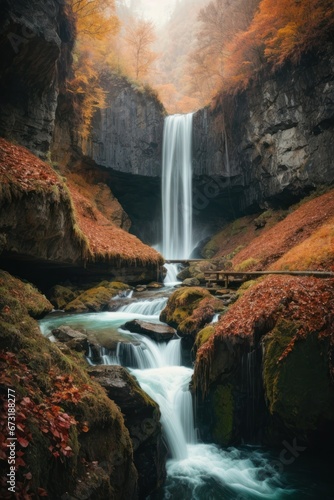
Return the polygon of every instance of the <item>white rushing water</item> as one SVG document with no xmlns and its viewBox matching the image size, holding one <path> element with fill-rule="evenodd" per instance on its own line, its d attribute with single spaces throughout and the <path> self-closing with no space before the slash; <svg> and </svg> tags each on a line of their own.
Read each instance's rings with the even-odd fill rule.
<svg viewBox="0 0 334 500">
<path fill-rule="evenodd" d="M 165 263 L 164 266 L 166 268 L 167 272 L 164 282 L 165 286 L 174 286 L 177 284 L 181 283 L 177 278 L 177 274 L 179 273 L 179 269 L 180 265 L 179 264 Z"/>
<path fill-rule="evenodd" d="M 151 321 L 158 321 L 159 315 L 167 300 L 159 297 L 155 300 L 138 301 L 123 307 L 118 312 L 98 313 L 79 315 L 64 315 L 60 318 L 51 318 L 40 321 L 41 329 L 47 335 L 52 329 L 61 324 L 68 324 L 74 328 L 78 326 L 97 332 L 101 329 L 109 328 L 111 333 L 117 330 L 118 334 L 128 337 L 128 341 L 118 343 L 116 352 L 112 354 L 101 348 L 101 361 L 106 364 L 122 364 L 128 367 L 143 389 L 160 405 L 162 427 L 171 458 L 167 462 L 167 483 L 157 498 L 175 500 L 219 500 L 224 498 L 238 500 L 259 499 L 278 500 L 291 498 L 291 491 L 281 489 L 278 473 L 263 452 L 253 449 L 231 449 L 224 450 L 213 444 L 204 444 L 199 442 L 194 424 L 192 397 L 189 388 L 193 369 L 181 365 L 181 339 L 174 339 L 166 343 L 157 343 L 144 336 L 126 332 L 119 327 L 128 319 L 141 318 Z"/>
<path fill-rule="evenodd" d="M 189 257 L 192 250 L 192 118 L 192 114 L 185 115 L 173 115 L 166 117 L 164 126 L 163 145 L 162 180 L 162 203 L 163 227 L 162 254 L 167 259 L 185 259 Z"/>
<path fill-rule="evenodd" d="M 120 307 L 119 312 L 132 313 L 137 315 L 152 316 L 158 316 L 165 307 L 167 303 L 168 298 L 164 297 L 152 300 L 137 301 L 124 306 Z"/>
</svg>

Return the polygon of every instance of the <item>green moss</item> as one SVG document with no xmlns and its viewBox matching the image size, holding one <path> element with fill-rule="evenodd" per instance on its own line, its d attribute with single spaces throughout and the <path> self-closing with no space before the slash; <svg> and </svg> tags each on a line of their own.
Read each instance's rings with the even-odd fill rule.
<svg viewBox="0 0 334 500">
<path fill-rule="evenodd" d="M 316 429 L 318 423 L 324 420 L 334 421 L 334 392 L 330 382 L 328 360 L 329 340 L 325 338 L 320 341 L 317 333 L 310 333 L 304 338 L 298 339 L 292 346 L 292 350 L 279 362 L 280 358 L 296 334 L 297 330 L 297 325 L 289 321 L 281 320 L 270 334 L 266 335 L 263 340 L 265 351 L 263 363 L 263 374 L 265 390 L 269 405 L 269 409 L 272 414 L 278 414 L 287 425 L 299 430 L 309 430 Z"/>
<path fill-rule="evenodd" d="M 231 440 L 233 432 L 234 403 L 231 385 L 220 385 L 214 390 L 213 397 L 214 425 L 213 426 L 213 436 L 216 442 L 221 445 L 224 446 L 229 444 Z"/>
<path fill-rule="evenodd" d="M 35 320 L 27 315 L 32 308 L 30 295 L 26 305 L 22 296 L 15 311 L 13 305 L 18 302 L 16 298 L 11 297 L 11 293 L 26 289 L 26 284 L 6 274 L 1 273 L 1 283 L 7 308 L 0 307 L 0 350 L 4 353 L 11 353 L 12 357 L 7 361 L 6 370 L 2 370 L 1 375 L 9 378 L 16 395 L 17 411 L 25 411 L 26 434 L 29 438 L 28 446 L 24 450 L 24 459 L 26 466 L 20 468 L 18 474 L 22 475 L 28 471 L 32 473 L 31 491 L 36 494 L 38 487 L 45 488 L 51 498 L 60 498 L 67 492 L 71 493 L 80 480 L 86 480 L 81 464 L 83 460 L 88 464 L 93 461 L 104 462 L 109 472 L 110 482 L 120 499 L 122 488 L 126 486 L 128 477 L 131 479 L 132 448 L 129 435 L 118 407 L 108 398 L 100 385 L 91 380 L 86 370 L 86 365 L 80 356 L 65 348 L 63 352 L 54 344 L 42 336 Z M 56 459 L 48 448 L 54 443 L 51 434 L 42 432 L 36 414 L 28 412 L 21 406 L 22 398 L 27 396 L 37 405 L 46 403 L 55 390 L 54 383 L 56 378 L 71 374 L 73 387 L 77 387 L 81 395 L 80 402 L 74 402 L 66 396 L 57 403 L 61 411 L 70 415 L 77 421 L 78 425 L 72 425 L 68 443 L 73 452 L 73 456 Z M 38 300 L 37 291 L 28 288 L 28 292 L 36 295 L 36 302 L 45 302 L 42 295 Z M 81 432 L 81 425 L 85 422 L 89 429 L 86 433 Z M 123 480 L 119 475 L 119 467 L 123 467 Z"/>
<path fill-rule="evenodd" d="M 206 290 L 198 287 L 186 287 L 175 291 L 169 299 L 166 308 L 162 312 L 160 316 L 161 321 L 165 322 L 171 326 L 176 328 L 189 317 L 191 316 L 194 310 L 203 299 L 207 297 L 211 297 L 210 293 Z"/>
<path fill-rule="evenodd" d="M 197 349 L 199 349 L 202 345 L 208 341 L 211 336 L 215 333 L 215 329 L 214 326 L 207 326 L 198 333 L 196 337 L 195 344 Z"/>
<path fill-rule="evenodd" d="M 252 269 L 258 262 L 258 260 L 251 257 L 251 258 L 245 260 L 239 264 L 235 266 L 235 271 L 240 272 L 246 271 Z"/>
<path fill-rule="evenodd" d="M 21 314 L 25 313 L 35 318 L 39 318 L 52 311 L 53 308 L 51 303 L 47 300 L 45 296 L 40 293 L 36 287 L 27 282 L 23 282 L 13 277 L 7 272 L 0 270 L 0 310 L 6 311 L 9 307 L 7 318 L 11 322 L 16 322 Z"/>
<path fill-rule="evenodd" d="M 76 298 L 78 294 L 69 288 L 60 285 L 56 285 L 50 290 L 49 295 L 50 302 L 53 304 L 56 309 L 64 309 L 67 304 L 76 299 Z"/>
<path fill-rule="evenodd" d="M 249 280 L 245 282 L 241 284 L 241 285 L 236 292 L 237 296 L 240 297 L 248 290 L 253 286 L 259 282 L 256 280 Z"/>
<path fill-rule="evenodd" d="M 104 280 L 97 285 L 82 292 L 75 298 L 65 305 L 64 310 L 67 312 L 75 312 L 79 313 L 84 312 L 93 311 L 97 312 L 103 310 L 109 303 L 112 298 L 118 295 L 119 291 L 129 290 L 130 286 L 121 282 L 117 282 L 115 281 L 111 282 Z"/>
</svg>

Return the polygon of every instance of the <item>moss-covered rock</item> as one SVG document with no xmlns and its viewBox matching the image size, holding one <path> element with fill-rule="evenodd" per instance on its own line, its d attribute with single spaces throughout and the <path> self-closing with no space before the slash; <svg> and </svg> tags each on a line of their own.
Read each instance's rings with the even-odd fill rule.
<svg viewBox="0 0 334 500">
<path fill-rule="evenodd" d="M 40 293 L 35 286 L 27 282 L 21 281 L 13 277 L 7 272 L 0 270 L 0 311 L 7 318 L 15 319 L 20 317 L 24 314 L 28 314 L 34 318 L 40 318 L 52 311 L 53 307 L 51 303 L 47 300 L 45 296 Z"/>
<path fill-rule="evenodd" d="M 328 354 L 329 350 L 329 337 L 322 337 L 316 332 L 309 332 L 307 336 L 295 341 L 298 326 L 290 321 L 280 320 L 270 334 L 266 335 L 263 340 L 264 349 L 263 372 L 264 388 L 271 414 L 279 416 L 295 432 L 303 433 L 315 430 L 325 422 L 334 422 L 334 388 L 329 376 Z"/>
<path fill-rule="evenodd" d="M 100 366 L 90 368 L 89 372 L 106 390 L 108 395 L 120 408 L 124 416 L 126 425 L 129 431 L 133 446 L 134 452 L 134 462 L 138 471 L 139 477 L 139 484 L 140 498 L 145 498 L 155 490 L 162 486 L 166 476 L 165 464 L 167 451 L 163 443 L 162 436 L 162 430 L 160 420 L 160 412 L 158 404 L 151 399 L 140 387 L 136 380 L 132 377 L 126 369 L 120 366 Z"/>
<path fill-rule="evenodd" d="M 190 316 L 196 308 L 201 300 L 202 300 L 206 297 L 211 297 L 210 293 L 206 290 L 199 287 L 190 287 L 188 288 L 184 288 L 177 290 L 171 295 L 165 308 L 160 315 L 160 320 L 175 328 L 178 328 L 180 324 Z"/>
<path fill-rule="evenodd" d="M 182 281 L 192 278 L 198 279 L 201 284 L 205 284 L 205 279 L 204 272 L 214 270 L 216 269 L 216 265 L 210 261 L 199 261 L 197 262 L 193 262 L 188 266 L 181 270 L 177 276 L 178 279 Z"/>
<path fill-rule="evenodd" d="M 197 287 L 186 287 L 175 291 L 169 299 L 166 308 L 160 313 L 160 320 L 176 328 L 179 335 L 183 337 L 187 336 L 194 341 L 198 332 L 207 324 L 210 323 L 215 313 L 224 311 L 225 309 L 223 302 L 215 298 L 205 289 Z"/>
<path fill-rule="evenodd" d="M 234 400 L 232 392 L 232 386 L 229 384 L 225 385 L 220 385 L 216 387 L 213 393 L 213 429 L 212 431 L 215 442 L 223 446 L 229 445 L 233 437 L 234 413 Z"/>
<path fill-rule="evenodd" d="M 63 310 L 67 304 L 74 300 L 79 294 L 79 292 L 76 292 L 69 288 L 61 285 L 56 285 L 49 291 L 48 296 L 50 301 L 56 309 Z"/>
<path fill-rule="evenodd" d="M 212 335 L 214 334 L 215 330 L 214 326 L 210 325 L 203 329 L 197 334 L 195 344 L 196 350 L 200 348 L 203 344 L 207 342 Z"/>
<path fill-rule="evenodd" d="M 98 312 L 104 310 L 108 305 L 111 299 L 120 293 L 130 289 L 129 285 L 119 282 L 112 282 L 104 281 L 95 286 L 97 287 L 90 288 L 81 293 L 73 300 L 66 305 L 64 309 L 67 312 L 74 312 L 79 313 L 91 311 Z"/>
<path fill-rule="evenodd" d="M 268 276 L 249 287 L 219 320 L 213 333 L 206 327 L 198 336 L 196 342 L 198 347 L 192 386 L 197 393 L 199 421 L 204 425 L 214 414 L 216 419 L 208 430 L 208 437 L 220 443 L 239 442 L 252 439 L 269 444 L 278 444 L 291 435 L 298 437 L 298 441 L 310 447 L 314 446 L 330 448 L 333 444 L 331 429 L 334 423 L 334 408 L 333 357 L 334 333 L 331 312 L 334 308 L 334 280 L 319 279 L 308 277 Z M 218 408 L 229 409 L 233 398 L 233 425 L 225 428 L 225 422 L 220 421 Z M 226 386 L 232 388 L 228 396 Z M 217 387 L 225 388 L 217 392 Z"/>
<path fill-rule="evenodd" d="M 115 403 L 108 398 L 101 386 L 90 379 L 86 371 L 86 365 L 81 356 L 64 347 L 62 350 L 42 336 L 36 321 L 29 316 L 28 312 L 38 316 L 45 310 L 45 298 L 18 280 L 1 271 L 0 342 L 0 386 L 15 391 L 17 419 L 16 423 L 17 451 L 22 452 L 22 462 L 16 474 L 17 493 L 23 495 L 23 486 L 30 495 L 39 496 L 38 489 L 43 488 L 50 499 L 57 500 L 66 494 L 76 498 L 135 499 L 137 476 L 132 457 L 132 444 L 121 413 Z M 1 477 L 7 477 L 8 465 L 6 460 L 0 460 Z M 8 423 L 5 415 L 0 414 L 0 426 L 3 433 Z M 0 446 L 2 458 L 6 457 L 7 449 Z M 28 293 L 27 303 L 22 293 L 25 289 Z M 5 498 L 5 491 L 0 491 L 0 496 Z M 8 395 L 5 396 L 0 394 L 3 403 Z M 90 483 L 88 472 L 94 479 Z M 90 494 L 82 497 L 84 490 Z"/>
</svg>

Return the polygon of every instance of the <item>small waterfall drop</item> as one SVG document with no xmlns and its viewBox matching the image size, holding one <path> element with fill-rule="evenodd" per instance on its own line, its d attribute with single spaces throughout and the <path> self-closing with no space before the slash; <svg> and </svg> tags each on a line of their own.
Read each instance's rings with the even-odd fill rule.
<svg viewBox="0 0 334 500">
<path fill-rule="evenodd" d="M 164 280 L 164 284 L 168 286 L 173 286 L 181 282 L 177 280 L 177 273 L 178 275 L 180 265 L 179 264 L 165 263 L 164 266 L 167 270 L 167 274 Z"/>
<path fill-rule="evenodd" d="M 187 114 L 185 115 L 174 115 L 166 117 L 164 126 L 163 147 L 162 182 L 162 202 L 163 228 L 162 253 L 166 259 L 185 259 L 190 256 L 192 249 L 192 120 L 193 114 Z"/>
<path fill-rule="evenodd" d="M 152 300 L 139 301 L 133 302 L 127 305 L 123 306 L 119 309 L 120 312 L 151 316 L 159 315 L 159 313 L 163 310 L 167 303 L 168 299 L 169 298 L 164 297 Z"/>
</svg>

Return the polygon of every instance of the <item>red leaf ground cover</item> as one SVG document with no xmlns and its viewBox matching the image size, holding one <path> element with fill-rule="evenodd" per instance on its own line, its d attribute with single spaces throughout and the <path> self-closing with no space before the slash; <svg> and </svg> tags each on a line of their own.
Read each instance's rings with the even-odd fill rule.
<svg viewBox="0 0 334 500">
<path fill-rule="evenodd" d="M 270 269 L 272 264 L 280 258 L 287 252 L 309 238 L 314 233 L 327 223 L 333 224 L 334 212 L 334 191 L 329 192 L 303 204 L 283 220 L 279 222 L 273 227 L 265 231 L 251 242 L 246 247 L 236 254 L 232 261 L 234 267 L 249 259 L 254 259 L 254 265 L 246 270 L 261 270 Z M 331 255 L 326 255 L 324 262 L 312 260 L 312 254 L 314 246 L 310 247 L 307 255 L 306 249 L 300 251 L 300 260 L 306 259 L 310 262 L 309 266 L 303 266 L 303 270 L 311 266 L 312 270 L 325 270 L 334 264 L 334 237 L 328 231 L 328 238 L 331 238 L 332 244 L 332 250 Z M 282 268 L 285 262 L 282 262 Z"/>
<path fill-rule="evenodd" d="M 133 265 L 152 263 L 162 263 L 162 258 L 159 253 L 150 247 L 144 244 L 137 238 L 111 223 L 101 212 L 96 209 L 88 199 L 81 194 L 76 186 L 70 181 L 68 185 L 74 204 L 77 222 L 81 230 L 87 238 L 91 249 L 94 255 L 97 260 L 106 258 L 124 260 Z"/>
</svg>

